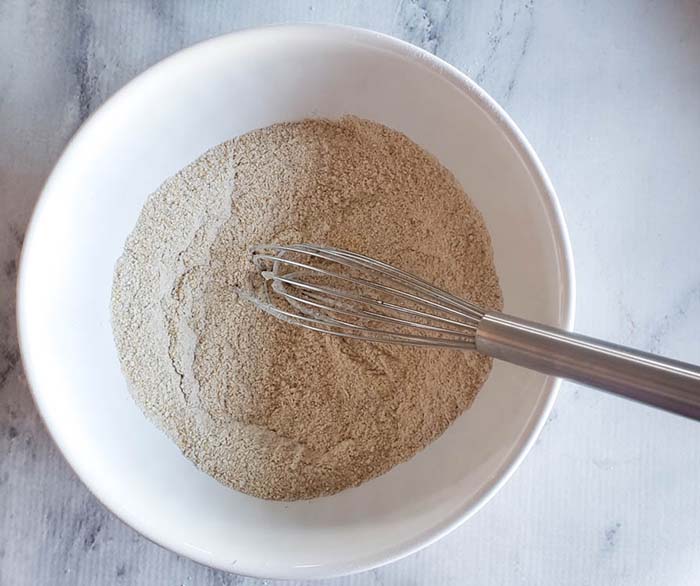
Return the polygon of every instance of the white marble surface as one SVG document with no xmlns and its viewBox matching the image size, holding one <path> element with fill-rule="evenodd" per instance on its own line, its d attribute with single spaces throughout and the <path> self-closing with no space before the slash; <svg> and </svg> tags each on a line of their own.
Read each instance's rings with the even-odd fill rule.
<svg viewBox="0 0 700 586">
<path fill-rule="evenodd" d="M 0 5 L 0 586 L 258 584 L 254 580 L 209 570 L 151 544 L 104 510 L 79 482 L 51 442 L 37 414 L 22 375 L 15 336 L 14 291 L 17 261 L 25 227 L 44 178 L 81 121 L 124 83 L 161 58 L 196 41 L 243 27 L 288 21 L 345 22 L 390 33 L 428 49 L 470 74 L 510 112 L 540 154 L 559 194 L 571 233 L 578 279 L 577 330 L 700 363 L 700 2 L 642 1 L 607 2 L 539 0 L 487 2 L 452 0 L 213 2 L 151 0 L 114 2 L 1 0 Z M 520 584 L 691 585 L 700 582 L 700 425 L 566 383 L 539 442 L 509 484 L 476 517 L 437 544 L 401 562 L 368 573 L 327 582 L 334 585 L 475 584 Z"/>
</svg>

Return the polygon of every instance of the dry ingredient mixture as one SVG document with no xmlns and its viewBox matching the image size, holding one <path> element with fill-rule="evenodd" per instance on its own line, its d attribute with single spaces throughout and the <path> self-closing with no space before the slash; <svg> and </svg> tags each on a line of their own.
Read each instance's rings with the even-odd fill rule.
<svg viewBox="0 0 700 586">
<path fill-rule="evenodd" d="M 433 441 L 469 406 L 491 369 L 491 360 L 474 353 L 370 344 L 307 331 L 276 320 L 236 295 L 250 286 L 253 273 L 247 249 L 252 244 L 314 242 L 352 250 L 386 261 L 489 308 L 501 308 L 502 300 L 488 235 L 482 219 L 454 177 L 437 160 L 400 133 L 370 121 L 347 116 L 337 121 L 316 120 L 279 124 L 254 131 L 217 146 L 164 183 L 146 203 L 115 270 L 112 304 L 113 329 L 122 365 L 135 401 L 198 467 L 228 486 L 258 497 L 283 500 L 303 499 L 331 494 L 384 473 Z"/>
</svg>

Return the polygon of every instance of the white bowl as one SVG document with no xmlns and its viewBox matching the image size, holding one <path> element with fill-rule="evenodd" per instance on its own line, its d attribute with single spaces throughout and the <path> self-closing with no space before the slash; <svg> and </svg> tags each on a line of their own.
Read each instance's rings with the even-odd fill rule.
<svg viewBox="0 0 700 586">
<path fill-rule="evenodd" d="M 507 312 L 566 328 L 572 326 L 574 301 L 573 265 L 566 228 L 553 190 L 538 159 L 515 125 L 490 97 L 459 71 L 416 47 L 374 32 L 334 26 L 284 26 L 243 31 L 214 39 L 177 53 L 136 78 L 106 103 L 76 134 L 50 176 L 36 209 L 25 241 L 18 292 L 18 324 L 25 369 L 38 407 L 53 438 L 84 483 L 115 514 L 151 540 L 202 563 L 225 570 L 262 577 L 322 577 L 357 572 L 401 558 L 437 540 L 473 514 L 504 484 L 536 439 L 554 400 L 559 381 L 498 362 L 476 401 L 437 441 L 410 461 L 361 486 L 330 497 L 295 503 L 267 502 L 228 489 L 197 470 L 143 415 L 131 399 L 119 366 L 111 331 L 109 303 L 114 266 L 146 198 L 161 182 L 214 145 L 239 134 L 277 122 L 350 113 L 399 129 L 440 159 L 456 175 L 483 214 L 491 234 Z"/>
</svg>

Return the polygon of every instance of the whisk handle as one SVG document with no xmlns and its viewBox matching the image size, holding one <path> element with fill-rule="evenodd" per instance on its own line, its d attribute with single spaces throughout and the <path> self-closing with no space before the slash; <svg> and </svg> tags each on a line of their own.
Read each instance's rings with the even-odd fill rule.
<svg viewBox="0 0 700 586">
<path fill-rule="evenodd" d="M 479 324 L 476 336 L 476 348 L 480 353 L 550 375 L 554 375 L 603 390 L 700 421 L 700 367 L 558 329 L 545 326 L 503 314 L 487 313 Z"/>
</svg>

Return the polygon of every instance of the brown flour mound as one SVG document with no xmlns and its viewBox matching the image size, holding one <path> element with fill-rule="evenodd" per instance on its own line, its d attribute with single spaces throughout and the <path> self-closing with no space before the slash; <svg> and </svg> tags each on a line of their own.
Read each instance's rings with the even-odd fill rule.
<svg viewBox="0 0 700 586">
<path fill-rule="evenodd" d="M 250 283 L 249 245 L 261 243 L 315 242 L 352 250 L 386 261 L 491 309 L 503 305 L 488 235 L 482 219 L 453 176 L 432 157 L 400 133 L 368 121 L 348 117 L 338 121 L 310 120 L 262 128 L 218 146 L 173 177 L 149 198 L 116 269 L 113 293 L 113 326 L 122 365 L 135 400 L 197 466 L 225 484 L 257 497 L 293 500 L 330 494 L 363 482 L 409 458 L 439 436 L 472 401 L 490 371 L 491 361 L 473 352 L 456 356 L 454 351 L 375 345 L 313 333 L 276 320 L 237 297 L 236 290 Z"/>
</svg>

